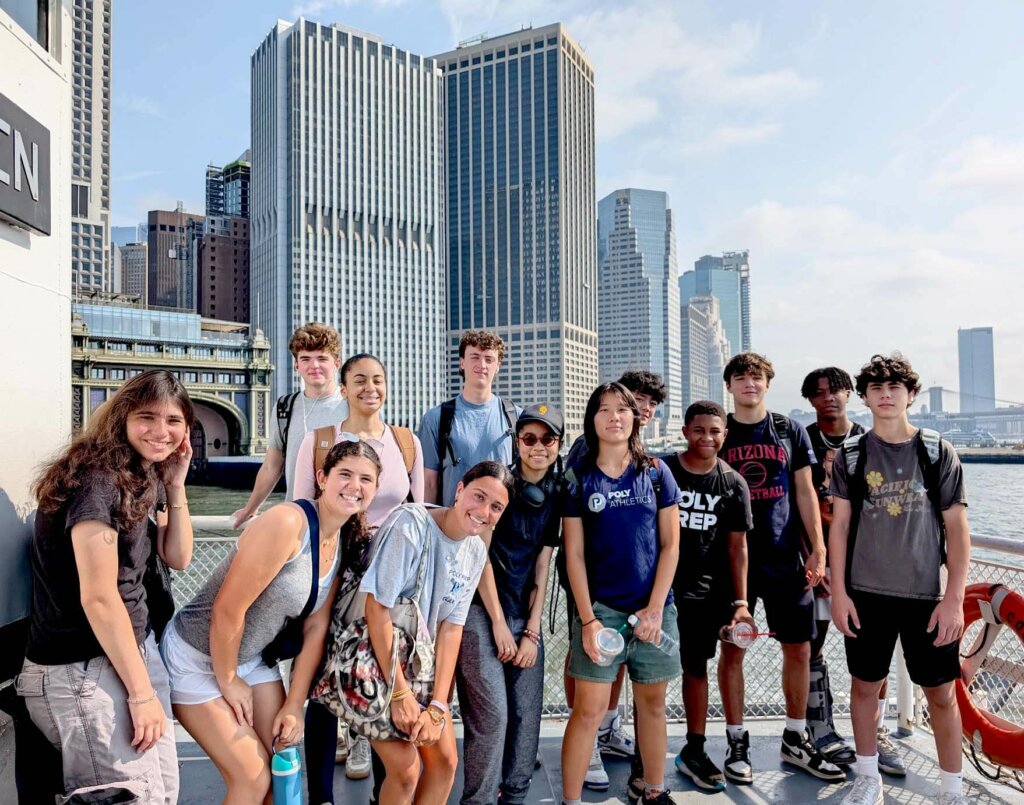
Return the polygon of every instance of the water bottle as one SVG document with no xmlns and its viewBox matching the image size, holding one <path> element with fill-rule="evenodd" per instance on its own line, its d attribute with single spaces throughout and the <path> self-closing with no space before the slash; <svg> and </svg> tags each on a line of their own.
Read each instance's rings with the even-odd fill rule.
<svg viewBox="0 0 1024 805">
<path fill-rule="evenodd" d="M 294 747 L 288 747 L 281 750 L 275 750 L 272 759 L 271 765 L 273 800 L 274 805 L 302 805 L 302 791 L 301 764 L 298 749 Z"/>
<path fill-rule="evenodd" d="M 719 635 L 720 639 L 724 642 L 729 642 L 743 649 L 750 647 L 755 641 L 759 635 L 755 628 L 745 621 L 740 621 L 730 628 L 728 625 L 721 628 Z"/>
<path fill-rule="evenodd" d="M 678 640 L 668 634 L 662 629 L 660 629 L 660 640 L 656 643 L 652 643 L 655 647 L 667 655 L 672 655 L 678 652 L 679 648 Z M 639 624 L 639 619 L 635 614 L 631 614 L 627 619 L 627 623 L 634 628 Z"/>
</svg>

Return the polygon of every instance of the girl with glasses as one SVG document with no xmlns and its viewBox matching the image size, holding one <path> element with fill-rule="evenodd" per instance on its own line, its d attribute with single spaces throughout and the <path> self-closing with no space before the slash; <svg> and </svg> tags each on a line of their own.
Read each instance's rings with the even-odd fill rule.
<svg viewBox="0 0 1024 805">
<path fill-rule="evenodd" d="M 367 522 L 374 532 L 395 508 L 406 501 L 422 503 L 424 494 L 423 452 L 418 437 L 409 429 L 385 424 L 382 414 L 388 391 L 386 370 L 380 360 L 366 352 L 349 357 L 340 368 L 341 395 L 348 404 L 348 416 L 336 425 L 331 435 L 331 444 L 347 439 L 361 439 L 371 446 L 381 459 L 381 471 L 377 493 L 367 511 Z M 339 735 L 339 719 L 318 702 L 310 702 L 306 711 L 306 736 L 307 780 L 309 799 L 312 803 L 334 803 L 333 786 L 336 760 L 346 759 L 346 776 L 350 779 L 365 779 L 374 769 L 374 800 L 382 783 L 383 769 L 377 758 L 372 758 L 369 743 L 365 738 L 351 734 L 343 724 Z M 307 497 L 313 492 L 318 431 L 310 431 L 304 438 L 298 450 L 295 474 L 295 497 Z"/>
<path fill-rule="evenodd" d="M 547 404 L 538 404 L 525 409 L 517 419 L 518 461 L 511 467 L 516 489 L 490 540 L 489 559 L 466 619 L 456 674 L 464 732 L 464 784 L 461 803 L 493 804 L 500 798 L 501 805 L 521 805 L 526 799 L 537 753 L 543 698 L 544 654 L 541 639 L 542 616 L 552 549 L 560 542 L 559 495 L 560 478 L 555 469 L 564 428 L 562 414 Z"/>
</svg>

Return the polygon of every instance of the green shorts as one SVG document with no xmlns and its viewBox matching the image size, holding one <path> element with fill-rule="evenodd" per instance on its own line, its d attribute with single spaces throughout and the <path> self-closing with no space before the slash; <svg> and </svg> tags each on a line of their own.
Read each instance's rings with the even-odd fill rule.
<svg viewBox="0 0 1024 805">
<path fill-rule="evenodd" d="M 631 682 L 639 684 L 651 684 L 669 681 L 681 675 L 680 657 L 677 649 L 667 655 L 654 645 L 634 638 L 632 628 L 627 628 L 623 633 L 626 643 L 624 649 L 609 666 L 601 666 L 594 663 L 582 648 L 582 622 L 578 612 L 573 619 L 568 673 L 573 679 L 601 683 L 613 683 L 621 665 L 626 664 Z M 617 629 L 625 623 L 630 613 L 623 613 L 605 606 L 598 602 L 593 602 L 594 614 L 605 627 Z M 663 611 L 662 630 L 678 642 L 677 612 L 675 605 L 667 605 Z"/>
</svg>

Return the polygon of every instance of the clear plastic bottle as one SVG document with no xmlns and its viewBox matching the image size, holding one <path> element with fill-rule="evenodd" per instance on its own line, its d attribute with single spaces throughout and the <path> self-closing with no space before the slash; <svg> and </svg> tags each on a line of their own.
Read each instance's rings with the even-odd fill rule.
<svg viewBox="0 0 1024 805">
<path fill-rule="evenodd" d="M 667 655 L 671 655 L 678 652 L 679 648 L 679 644 L 677 639 L 667 634 L 664 630 L 660 630 L 660 638 L 657 642 L 652 644 L 661 651 Z M 639 623 L 639 619 L 635 614 L 631 614 L 627 620 L 628 624 L 635 629 Z"/>
</svg>

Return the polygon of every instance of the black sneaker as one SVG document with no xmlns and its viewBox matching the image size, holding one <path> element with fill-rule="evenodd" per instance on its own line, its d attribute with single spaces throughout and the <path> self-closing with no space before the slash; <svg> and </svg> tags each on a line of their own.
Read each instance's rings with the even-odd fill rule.
<svg viewBox="0 0 1024 805">
<path fill-rule="evenodd" d="M 740 739 L 734 739 L 727 733 L 727 738 L 729 750 L 724 765 L 724 774 L 727 779 L 738 784 L 751 784 L 753 780 L 752 769 L 749 752 L 750 740 L 748 731 L 744 731 Z"/>
<path fill-rule="evenodd" d="M 853 764 L 856 758 L 855 750 L 833 728 L 829 728 L 827 732 L 814 741 L 815 745 L 823 757 L 832 764 L 840 766 L 848 766 Z"/>
<path fill-rule="evenodd" d="M 660 792 L 652 798 L 642 797 L 643 798 L 639 801 L 644 804 L 649 803 L 652 805 L 673 805 L 670 795 L 670 790 L 665 790 Z"/>
<path fill-rule="evenodd" d="M 812 775 L 829 782 L 843 782 L 846 778 L 845 772 L 839 767 L 825 759 L 817 748 L 811 741 L 806 730 L 802 733 L 786 729 L 783 733 L 780 752 L 780 757 L 783 762 L 801 769 Z"/>
<path fill-rule="evenodd" d="M 630 803 L 636 803 L 642 800 L 644 793 L 644 777 L 642 761 L 638 752 L 631 758 L 629 780 L 627 790 L 627 797 Z"/>
<path fill-rule="evenodd" d="M 679 773 L 690 778 L 696 786 L 704 790 L 721 791 L 725 789 L 725 779 L 722 770 L 715 766 L 705 751 L 689 751 L 685 745 L 675 759 L 675 765 Z"/>
</svg>

